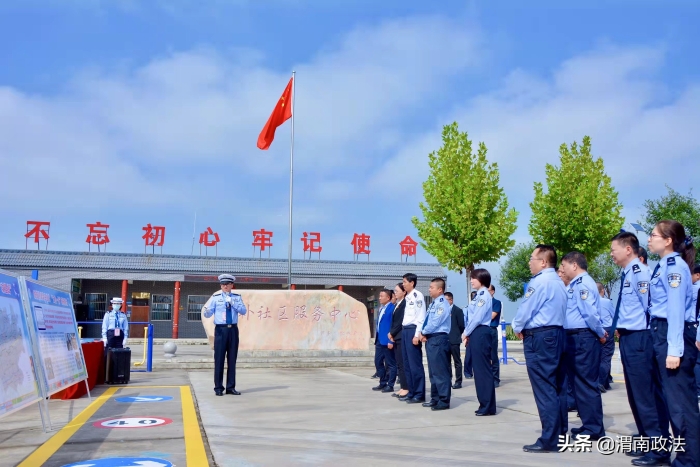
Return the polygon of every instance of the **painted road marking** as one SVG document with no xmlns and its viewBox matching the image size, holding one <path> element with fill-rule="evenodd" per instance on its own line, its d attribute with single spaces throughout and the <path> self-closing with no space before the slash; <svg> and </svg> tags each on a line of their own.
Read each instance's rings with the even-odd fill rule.
<svg viewBox="0 0 700 467">
<path fill-rule="evenodd" d="M 66 443 L 97 411 L 107 401 L 118 391 L 136 390 L 162 388 L 180 388 L 186 451 L 187 466 L 194 467 L 205 467 L 209 466 L 201 432 L 199 426 L 196 410 L 190 386 L 164 385 L 152 386 L 110 387 L 57 433 L 32 453 L 16 467 L 34 467 L 42 465 Z"/>
<path fill-rule="evenodd" d="M 162 417 L 153 417 L 147 416 L 145 417 L 129 417 L 115 418 L 98 421 L 93 423 L 93 426 L 100 428 L 120 429 L 135 428 L 142 428 L 159 426 L 171 424 L 173 419 Z"/>
<path fill-rule="evenodd" d="M 174 398 L 170 396 L 162 396 L 150 395 L 148 396 L 132 396 L 115 398 L 116 401 L 122 403 L 133 403 L 156 402 L 161 402 L 168 401 Z"/>
<path fill-rule="evenodd" d="M 172 463 L 163 459 L 139 457 L 140 458 L 130 457 L 112 457 L 110 458 L 94 459 L 66 465 L 62 467 L 173 467 Z"/>
</svg>

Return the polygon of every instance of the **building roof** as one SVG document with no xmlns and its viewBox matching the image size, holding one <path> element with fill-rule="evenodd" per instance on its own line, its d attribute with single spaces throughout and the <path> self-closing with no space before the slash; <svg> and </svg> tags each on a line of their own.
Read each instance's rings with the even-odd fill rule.
<svg viewBox="0 0 700 467">
<path fill-rule="evenodd" d="M 0 250 L 0 268 L 13 269 L 37 269 L 87 271 L 160 273 L 167 274 L 208 274 L 224 272 L 243 275 L 258 276 L 287 276 L 288 264 L 286 259 L 263 258 L 248 258 L 152 254 L 139 254 L 92 252 L 72 252 L 29 250 Z M 346 261 L 308 260 L 292 260 L 292 274 L 297 276 L 314 277 L 332 277 L 395 278 L 411 272 L 420 277 L 446 277 L 446 273 L 440 265 L 436 263 Z"/>
</svg>

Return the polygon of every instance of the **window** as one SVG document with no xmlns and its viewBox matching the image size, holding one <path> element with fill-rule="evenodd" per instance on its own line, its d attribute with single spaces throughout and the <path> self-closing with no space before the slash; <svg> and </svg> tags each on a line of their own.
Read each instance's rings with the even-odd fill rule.
<svg viewBox="0 0 700 467">
<path fill-rule="evenodd" d="M 172 319 L 173 295 L 159 295 L 153 294 L 151 297 L 151 321 L 171 321 Z"/>
<path fill-rule="evenodd" d="M 107 310 L 107 294 L 101 293 L 89 293 L 85 295 L 86 302 L 88 306 L 88 319 L 98 320 L 102 321 Z"/>
<path fill-rule="evenodd" d="M 201 321 L 201 310 L 203 306 L 211 296 L 199 295 L 189 295 L 187 303 L 187 321 Z"/>
</svg>

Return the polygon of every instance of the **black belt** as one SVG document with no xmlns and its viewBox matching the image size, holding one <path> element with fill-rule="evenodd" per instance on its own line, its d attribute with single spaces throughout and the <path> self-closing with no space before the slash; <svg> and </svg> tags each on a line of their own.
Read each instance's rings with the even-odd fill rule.
<svg viewBox="0 0 700 467">
<path fill-rule="evenodd" d="M 655 320 L 656 321 L 667 323 L 667 319 L 666 318 L 662 318 L 654 317 L 651 320 L 652 324 Z M 699 323 L 695 322 L 686 321 L 684 322 L 686 326 L 695 326 Z"/>
<path fill-rule="evenodd" d="M 588 328 L 576 328 L 574 329 L 566 329 L 566 331 L 567 335 L 576 334 L 587 331 L 593 332 Z"/>
<path fill-rule="evenodd" d="M 435 333 L 424 335 L 427 339 L 429 339 L 436 336 L 447 335 L 449 334 L 445 332 L 437 332 L 439 333 Z"/>
<path fill-rule="evenodd" d="M 629 335 L 635 333 L 649 331 L 648 329 L 638 330 L 630 330 L 623 328 L 618 328 L 617 330 L 620 335 L 623 336 Z"/>
<path fill-rule="evenodd" d="M 414 325 L 406 325 L 408 326 L 403 326 L 403 329 L 414 329 L 418 326 Z"/>
<path fill-rule="evenodd" d="M 526 329 L 522 330 L 522 334 L 525 336 L 531 336 L 535 334 L 540 332 L 547 331 L 555 329 L 560 329 L 563 327 L 561 326 L 543 326 L 538 328 Z"/>
<path fill-rule="evenodd" d="M 228 328 L 237 327 L 237 324 L 235 323 L 233 324 L 216 324 L 216 327 L 223 327 Z"/>
</svg>

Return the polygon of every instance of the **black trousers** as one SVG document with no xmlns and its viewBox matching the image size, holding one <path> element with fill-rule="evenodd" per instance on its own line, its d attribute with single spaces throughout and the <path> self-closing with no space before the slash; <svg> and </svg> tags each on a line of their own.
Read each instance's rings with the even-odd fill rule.
<svg viewBox="0 0 700 467">
<path fill-rule="evenodd" d="M 530 331 L 540 331 L 529 334 L 526 330 L 523 346 L 528 375 L 533 391 L 542 428 L 542 432 L 536 443 L 547 450 L 557 450 L 559 436 L 565 434 L 568 430 L 568 417 L 566 403 L 566 392 L 564 378 L 563 356 L 566 338 L 564 330 L 559 327 L 543 330 L 535 329 Z"/>
<path fill-rule="evenodd" d="M 215 330 L 214 349 L 215 369 L 214 373 L 215 391 L 224 391 L 223 381 L 224 359 L 227 361 L 227 375 L 226 390 L 234 390 L 236 384 L 235 377 L 236 363 L 239 344 L 239 332 L 237 324 L 231 325 L 216 325 Z"/>
<path fill-rule="evenodd" d="M 438 407 L 449 407 L 451 395 L 451 375 L 450 358 L 451 350 L 449 342 L 449 336 L 446 334 L 434 334 L 427 337 L 426 346 L 425 344 L 429 370 L 429 377 L 431 384 L 431 402 L 436 402 Z"/>
<path fill-rule="evenodd" d="M 492 368 L 494 380 L 496 383 L 500 383 L 500 365 L 498 353 L 498 328 L 494 327 L 490 327 L 491 339 L 491 358 Z"/>
<path fill-rule="evenodd" d="M 464 370 L 464 377 L 473 377 L 474 372 L 473 367 L 472 354 L 471 341 L 466 345 L 465 349 L 464 366 L 463 364 Z"/>
<path fill-rule="evenodd" d="M 679 368 L 672 370 L 666 368 L 666 362 L 668 346 L 667 341 L 668 323 L 664 320 L 652 319 L 651 328 L 655 356 L 660 373 L 663 391 L 667 402 L 672 430 L 675 437 L 683 438 L 685 442 L 684 452 L 677 452 L 673 465 L 687 467 L 700 465 L 700 414 L 698 409 L 697 392 L 694 370 L 698 354 L 695 342 L 697 329 L 693 324 L 685 324 L 683 333 L 684 343 L 684 349 Z"/>
<path fill-rule="evenodd" d="M 380 344 L 376 343 L 375 346 L 375 354 L 374 358 L 375 370 L 375 374 L 379 377 L 380 383 L 386 379 L 387 373 L 386 365 L 384 359 L 385 356 L 383 352 L 380 348 Z"/>
<path fill-rule="evenodd" d="M 383 373 L 380 377 L 380 381 L 379 385 L 383 387 L 386 386 L 393 387 L 395 383 L 397 372 L 397 367 L 394 349 L 389 349 L 387 345 L 376 344 L 377 351 L 383 355 L 382 359 L 384 368 L 382 369 Z"/>
<path fill-rule="evenodd" d="M 605 328 L 609 336 L 602 348 L 599 378 L 599 384 L 608 390 L 610 387 L 610 382 L 612 379 L 611 374 L 611 361 L 614 354 L 615 346 L 614 336 L 612 334 L 612 327 Z"/>
<path fill-rule="evenodd" d="M 406 380 L 402 345 L 403 347 L 403 339 L 394 342 L 394 354 L 396 359 L 398 379 L 400 380 L 400 384 L 401 390 L 408 390 L 408 384 Z"/>
<path fill-rule="evenodd" d="M 571 383 L 573 387 L 578 411 L 581 418 L 582 426 L 581 434 L 601 437 L 605 435 L 603 420 L 602 400 L 600 391 L 598 387 L 602 346 L 597 337 L 590 329 L 571 334 L 567 330 L 566 343 L 566 364 Z"/>
<path fill-rule="evenodd" d="M 484 325 L 479 325 L 472 331 L 468 346 L 472 348 L 472 358 L 473 364 L 475 385 L 479 406 L 478 413 L 496 414 L 496 402 L 495 385 L 491 363 L 491 334 L 488 326 Z"/>
<path fill-rule="evenodd" d="M 659 370 L 655 357 L 651 332 L 647 330 L 628 331 L 623 329 L 619 329 L 619 344 L 625 382 L 628 399 L 638 432 L 642 436 L 651 438 L 656 437 L 669 438 L 669 418 L 666 401 L 662 390 Z M 658 458 L 668 458 L 668 452 L 658 450 L 650 452 L 647 456 Z"/>
<path fill-rule="evenodd" d="M 451 356 L 454 366 L 455 384 L 461 385 L 463 377 L 462 374 L 462 362 L 461 355 L 460 344 L 450 344 Z"/>
<path fill-rule="evenodd" d="M 425 400 L 425 373 L 423 365 L 422 350 L 422 345 L 421 341 L 416 347 L 412 341 L 414 337 L 416 326 L 407 326 L 402 329 L 402 347 L 406 378 L 409 392 L 407 396 L 421 400 Z"/>
</svg>

